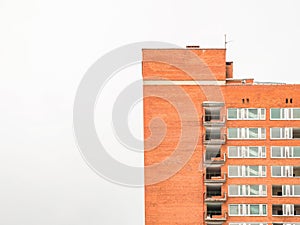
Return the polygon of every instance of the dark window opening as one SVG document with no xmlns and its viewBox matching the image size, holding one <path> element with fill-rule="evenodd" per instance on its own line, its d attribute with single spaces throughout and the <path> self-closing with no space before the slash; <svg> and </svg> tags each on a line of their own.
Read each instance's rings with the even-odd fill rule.
<svg viewBox="0 0 300 225">
<path fill-rule="evenodd" d="M 293 137 L 294 139 L 298 139 L 299 138 L 300 140 L 300 128 L 293 128 Z"/>
<path fill-rule="evenodd" d="M 282 196 L 282 186 L 280 185 L 272 185 L 272 196 Z"/>
<path fill-rule="evenodd" d="M 205 159 L 210 161 L 211 160 L 213 159 L 211 158 L 216 158 L 221 157 L 221 147 L 219 146 L 207 146 L 206 149 L 205 155 Z"/>
<path fill-rule="evenodd" d="M 221 177 L 221 167 L 207 167 L 206 170 L 206 179 L 211 179 L 213 177 Z"/>
<path fill-rule="evenodd" d="M 208 204 L 207 207 L 207 216 L 210 217 L 214 215 L 222 215 L 222 209 L 221 205 L 213 204 Z"/>
<path fill-rule="evenodd" d="M 221 186 L 217 185 L 219 186 L 215 185 L 210 185 L 206 187 L 206 188 L 207 197 L 217 196 L 221 196 Z"/>
<path fill-rule="evenodd" d="M 282 205 L 272 205 L 272 215 L 283 215 Z"/>
<path fill-rule="evenodd" d="M 293 99 L 291 97 L 290 102 L 291 103 L 293 103 Z"/>
<path fill-rule="evenodd" d="M 288 98 L 286 98 L 286 103 L 288 103 Z"/>
<path fill-rule="evenodd" d="M 294 166 L 293 169 L 293 177 L 300 177 L 300 167 L 296 166 Z"/>
<path fill-rule="evenodd" d="M 220 140 L 221 138 L 221 129 L 216 128 L 214 129 L 206 129 L 205 141 L 206 140 Z"/>
<path fill-rule="evenodd" d="M 205 121 L 220 120 L 220 108 L 216 108 L 214 109 L 205 109 Z"/>
</svg>

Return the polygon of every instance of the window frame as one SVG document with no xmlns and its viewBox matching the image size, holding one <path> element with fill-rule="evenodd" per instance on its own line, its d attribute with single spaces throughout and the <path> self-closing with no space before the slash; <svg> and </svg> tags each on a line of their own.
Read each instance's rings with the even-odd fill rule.
<svg viewBox="0 0 300 225">
<path fill-rule="evenodd" d="M 266 146 L 227 146 L 227 157 L 230 158 L 246 158 L 253 159 L 266 158 Z M 258 157 L 256 157 L 250 156 L 250 148 L 257 148 Z M 230 148 L 236 148 L 237 154 L 237 156 L 232 156 L 230 155 L 231 151 Z"/>
<path fill-rule="evenodd" d="M 257 120 L 266 120 L 266 108 L 227 108 L 227 120 L 248 120 L 252 121 Z M 257 110 L 257 118 L 250 118 L 249 115 L 250 114 L 249 111 L 252 110 Z M 236 118 L 230 118 L 229 115 L 229 111 L 231 110 L 236 110 Z"/>
<path fill-rule="evenodd" d="M 262 127 L 228 127 L 227 130 L 227 139 L 230 140 L 265 140 L 266 138 L 266 128 Z M 250 134 L 250 129 L 257 129 L 257 138 L 250 138 L 249 132 Z M 235 137 L 230 137 L 230 130 L 232 129 L 236 129 L 236 132 L 237 136 Z"/>
<path fill-rule="evenodd" d="M 270 115 L 270 120 L 300 120 L 300 116 L 299 118 L 294 118 L 294 110 L 300 110 L 300 108 L 270 108 L 270 112 L 269 117 Z M 280 118 L 272 118 L 272 111 L 276 109 L 277 110 L 279 110 Z"/>
</svg>

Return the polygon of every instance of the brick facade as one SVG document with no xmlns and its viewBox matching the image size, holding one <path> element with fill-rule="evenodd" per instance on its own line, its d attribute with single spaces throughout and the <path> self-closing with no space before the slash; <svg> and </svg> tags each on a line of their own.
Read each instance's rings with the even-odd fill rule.
<svg viewBox="0 0 300 225">
<path fill-rule="evenodd" d="M 300 165 L 300 159 L 291 158 L 283 159 L 275 159 L 270 157 L 270 146 L 300 146 L 300 140 L 270 140 L 270 127 L 300 127 L 300 120 L 270 120 L 270 108 L 300 108 L 300 85 L 274 84 L 255 84 L 252 79 L 242 80 L 233 80 L 232 62 L 226 64 L 226 49 L 143 49 L 144 106 L 145 168 L 145 211 L 146 225 L 162 225 L 185 224 L 189 225 L 212 224 L 222 224 L 226 225 L 233 222 L 263 222 L 269 225 L 275 222 L 300 222 L 300 216 L 272 216 L 272 204 L 300 204 L 300 197 L 272 197 L 272 184 L 293 184 L 300 185 L 300 178 L 275 178 L 271 176 L 271 165 Z M 261 165 L 266 166 L 266 177 L 250 178 L 226 178 L 225 182 L 220 184 L 222 193 L 226 192 L 227 196 L 226 200 L 217 204 L 222 204 L 222 214 L 226 215 L 226 220 L 206 220 L 207 204 L 205 197 L 206 188 L 205 177 L 207 165 L 204 165 L 204 156 L 207 146 L 204 142 L 207 127 L 204 123 L 205 109 L 203 102 L 223 102 L 224 106 L 220 107 L 221 113 L 226 118 L 227 108 L 266 108 L 266 120 L 227 120 L 220 126 L 225 135 L 225 143 L 221 144 L 221 153 L 228 155 L 227 146 L 266 146 L 266 158 L 226 158 L 225 162 L 220 165 L 222 174 L 228 174 L 228 165 Z M 228 187 L 232 184 L 267 184 L 267 197 L 228 197 Z M 228 140 L 227 127 L 251 128 L 256 127 L 266 128 L 266 138 L 262 140 Z M 228 204 L 242 204 L 267 204 L 267 216 L 229 216 Z M 175 85 L 156 82 L 166 80 L 180 82 Z M 164 166 L 153 169 L 147 169 L 154 165 L 165 164 Z M 198 85 L 183 82 L 194 80 L 200 82 Z M 201 83 L 201 81 L 213 81 L 218 83 Z M 157 122 L 155 118 L 159 118 L 163 121 Z M 159 177 L 166 178 L 159 182 Z M 199 57 L 199 62 L 194 56 Z M 146 81 L 152 81 L 151 85 Z M 292 104 L 289 99 L 293 99 Z M 185 129 L 183 132 L 182 125 Z"/>
</svg>

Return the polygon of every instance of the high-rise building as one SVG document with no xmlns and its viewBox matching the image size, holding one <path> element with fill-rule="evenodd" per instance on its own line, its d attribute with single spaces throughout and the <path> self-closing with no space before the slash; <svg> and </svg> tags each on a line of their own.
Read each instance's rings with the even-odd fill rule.
<svg viewBox="0 0 300 225">
<path fill-rule="evenodd" d="M 251 78 L 233 79 L 233 62 L 226 62 L 226 49 L 203 49 L 198 46 L 189 46 L 185 49 L 143 49 L 144 109 L 145 163 L 145 211 L 146 225 L 216 225 L 300 225 L 300 85 L 277 83 L 254 82 Z"/>
</svg>

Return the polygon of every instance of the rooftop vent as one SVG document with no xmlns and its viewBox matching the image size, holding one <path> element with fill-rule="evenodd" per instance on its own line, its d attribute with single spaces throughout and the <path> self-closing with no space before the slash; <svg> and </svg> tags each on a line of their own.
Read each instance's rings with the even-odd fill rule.
<svg viewBox="0 0 300 225">
<path fill-rule="evenodd" d="M 190 45 L 186 46 L 186 48 L 200 48 L 200 46 L 198 45 Z"/>
</svg>

